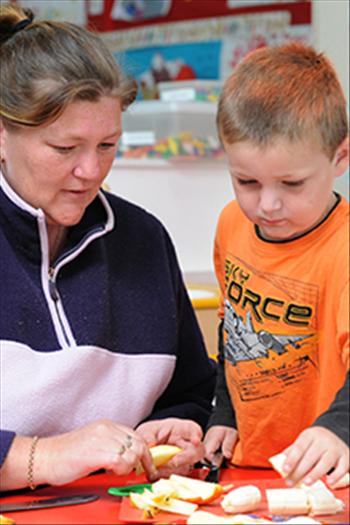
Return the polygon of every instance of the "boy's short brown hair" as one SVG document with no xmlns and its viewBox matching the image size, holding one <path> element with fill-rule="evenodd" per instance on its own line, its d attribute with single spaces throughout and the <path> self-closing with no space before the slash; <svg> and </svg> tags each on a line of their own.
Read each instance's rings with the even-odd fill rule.
<svg viewBox="0 0 350 525">
<path fill-rule="evenodd" d="M 345 97 L 336 73 L 329 60 L 309 46 L 298 43 L 290 43 L 280 46 L 260 48 L 247 55 L 224 84 L 218 107 L 217 120 L 218 129 L 221 139 L 229 144 L 240 141 L 248 140 L 259 146 L 263 146 L 278 138 L 282 138 L 292 141 L 310 139 L 317 142 L 328 157 L 332 160 L 338 147 L 347 136 L 348 128 Z"/>
</svg>

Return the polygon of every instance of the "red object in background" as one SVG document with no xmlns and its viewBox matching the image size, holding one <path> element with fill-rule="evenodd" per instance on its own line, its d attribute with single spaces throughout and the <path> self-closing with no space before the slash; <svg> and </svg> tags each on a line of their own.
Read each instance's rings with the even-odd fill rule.
<svg viewBox="0 0 350 525">
<path fill-rule="evenodd" d="M 196 79 L 196 75 L 193 69 L 188 65 L 184 64 L 185 65 L 182 65 L 179 71 L 174 80 L 180 81 L 183 80 L 191 80 Z"/>
<path fill-rule="evenodd" d="M 88 25 L 100 32 L 128 29 L 157 24 L 224 16 L 258 13 L 262 13 L 285 10 L 289 12 L 291 16 L 291 24 L 311 24 L 311 0 L 299 0 L 292 2 L 288 2 L 278 3 L 271 0 L 271 4 L 255 5 L 246 7 L 229 8 L 226 0 L 207 0 L 203 1 L 195 0 L 172 0 L 171 8 L 168 15 L 130 23 L 126 21 L 112 19 L 111 15 L 114 3 L 120 0 L 104 0 L 104 6 L 103 13 L 99 15 L 90 15 L 88 12 Z"/>
</svg>

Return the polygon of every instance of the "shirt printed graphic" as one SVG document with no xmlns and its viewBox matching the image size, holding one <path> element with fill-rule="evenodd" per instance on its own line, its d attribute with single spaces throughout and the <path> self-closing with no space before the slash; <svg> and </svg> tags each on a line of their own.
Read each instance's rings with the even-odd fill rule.
<svg viewBox="0 0 350 525">
<path fill-rule="evenodd" d="M 225 342 L 224 353 L 227 364 L 228 379 L 242 402 L 280 395 L 285 389 L 305 380 L 315 380 L 317 376 L 318 362 L 316 339 L 316 322 L 314 314 L 317 310 L 317 287 L 297 282 L 290 279 L 261 272 L 241 260 L 234 257 L 226 260 L 226 298 L 224 302 L 224 332 Z"/>
</svg>

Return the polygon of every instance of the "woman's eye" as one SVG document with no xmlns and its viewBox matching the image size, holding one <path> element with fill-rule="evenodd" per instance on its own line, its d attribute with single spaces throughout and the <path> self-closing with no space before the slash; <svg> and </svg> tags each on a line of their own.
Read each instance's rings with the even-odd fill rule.
<svg viewBox="0 0 350 525">
<path fill-rule="evenodd" d="M 115 143 L 102 143 L 99 145 L 100 149 L 105 150 L 107 150 L 115 148 L 118 145 Z"/>
<path fill-rule="evenodd" d="M 55 150 L 56 151 L 63 154 L 71 152 L 74 148 L 74 146 L 59 146 L 55 145 L 53 146 L 52 146 Z"/>
</svg>

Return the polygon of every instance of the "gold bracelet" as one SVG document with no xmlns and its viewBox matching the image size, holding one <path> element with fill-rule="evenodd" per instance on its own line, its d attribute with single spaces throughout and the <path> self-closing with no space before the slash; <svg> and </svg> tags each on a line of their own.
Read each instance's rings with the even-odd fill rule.
<svg viewBox="0 0 350 525">
<path fill-rule="evenodd" d="M 32 440 L 29 455 L 28 466 L 28 470 L 27 481 L 28 485 L 31 490 L 35 490 L 36 486 L 34 483 L 34 460 L 36 447 L 38 442 L 39 438 L 38 436 L 34 436 Z"/>
</svg>

